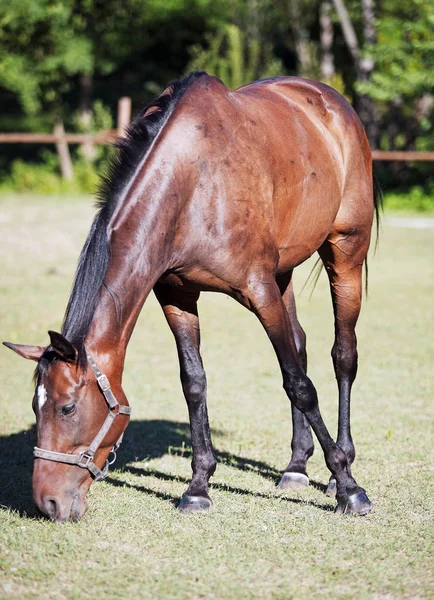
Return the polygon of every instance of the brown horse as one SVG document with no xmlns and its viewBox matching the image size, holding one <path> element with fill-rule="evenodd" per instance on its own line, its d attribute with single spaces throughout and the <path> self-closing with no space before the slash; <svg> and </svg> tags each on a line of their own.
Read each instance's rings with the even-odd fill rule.
<svg viewBox="0 0 434 600">
<path fill-rule="evenodd" d="M 197 301 L 201 290 L 225 292 L 257 315 L 272 342 L 281 368 L 284 388 L 292 404 L 293 426 L 292 458 L 278 486 L 286 488 L 307 486 L 306 462 L 313 452 L 312 427 L 320 443 L 332 475 L 328 492 L 336 492 L 338 513 L 367 514 L 372 504 L 352 476 L 350 467 L 355 455 L 350 430 L 350 392 L 357 368 L 355 327 L 361 305 L 363 264 L 369 247 L 374 210 L 378 211 L 379 197 L 374 193 L 370 150 L 361 122 L 347 101 L 327 85 L 295 78 L 277 77 L 249 84 L 233 92 L 217 79 L 202 73 L 193 73 L 168 87 L 158 99 L 136 116 L 125 139 L 119 142 L 117 155 L 100 192 L 100 208 L 83 247 L 61 334 L 50 331 L 51 344 L 45 347 L 6 344 L 21 355 L 37 361 L 37 386 L 33 402 L 37 423 L 33 489 L 36 506 L 56 522 L 80 518 L 86 510 L 85 496 L 93 480 L 105 477 L 110 451 L 116 451 L 128 422 L 130 409 L 121 382 L 127 345 L 141 308 L 153 288 L 176 340 L 181 369 L 181 378 L 190 418 L 193 453 L 191 482 L 178 507 L 186 512 L 211 508 L 207 484 L 216 467 L 210 436 L 206 403 L 206 378 L 201 359 Z M 305 336 L 296 315 L 291 279 L 293 270 L 317 250 L 329 275 L 335 318 L 335 341 L 332 354 L 339 390 L 339 430 L 336 444 L 330 435 L 319 412 L 316 390 L 306 374 Z"/>
</svg>

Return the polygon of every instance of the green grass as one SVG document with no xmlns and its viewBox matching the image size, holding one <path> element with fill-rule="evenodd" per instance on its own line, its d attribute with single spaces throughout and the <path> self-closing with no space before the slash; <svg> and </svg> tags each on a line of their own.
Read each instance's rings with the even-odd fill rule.
<svg viewBox="0 0 434 600">
<path fill-rule="evenodd" d="M 277 492 L 274 484 L 289 458 L 290 406 L 282 390 L 276 358 L 256 318 L 232 300 L 215 294 L 203 294 L 200 300 L 204 362 L 207 370 L 210 420 L 219 464 L 211 489 L 215 509 L 210 515 L 181 515 L 175 506 L 190 476 L 191 455 L 185 404 L 181 392 L 174 342 L 154 297 L 147 301 L 129 347 L 124 382 L 134 413 L 116 467 L 105 482 L 94 485 L 89 494 L 89 511 L 80 523 L 57 526 L 36 516 L 31 501 L 31 477 L 34 416 L 31 407 L 33 365 L 3 348 L 0 352 L 0 505 L 0 597 L 27 598 L 266 598 L 433 598 L 433 585 L 432 370 L 433 342 L 434 230 L 391 227 L 385 222 L 376 256 L 370 258 L 370 287 L 359 324 L 359 372 L 354 389 L 352 419 L 357 452 L 354 474 L 374 502 L 374 513 L 364 518 L 334 516 L 332 501 L 324 496 L 319 484 L 302 493 Z M 89 198 L 3 197 L 0 215 L 1 296 L 0 311 L 3 339 L 25 343 L 46 344 L 48 329 L 60 327 L 77 258 L 93 213 Z M 298 295 L 299 317 L 308 334 L 309 373 L 317 387 L 324 416 L 333 433 L 336 428 L 336 388 L 329 354 L 333 339 L 331 305 L 324 273 L 310 301 L 308 290 Z M 329 476 L 318 446 L 309 466 L 310 480 L 325 485 Z M 306 264 L 296 274 L 299 291 L 310 269 Z"/>
</svg>

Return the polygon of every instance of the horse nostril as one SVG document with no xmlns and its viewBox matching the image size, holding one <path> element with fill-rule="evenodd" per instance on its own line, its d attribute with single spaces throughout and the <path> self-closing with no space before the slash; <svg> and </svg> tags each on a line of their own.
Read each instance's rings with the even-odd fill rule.
<svg viewBox="0 0 434 600">
<path fill-rule="evenodd" d="M 59 517 L 60 513 L 60 503 L 56 498 L 52 497 L 47 497 L 43 502 L 43 509 L 46 514 L 51 520 L 55 520 Z"/>
</svg>

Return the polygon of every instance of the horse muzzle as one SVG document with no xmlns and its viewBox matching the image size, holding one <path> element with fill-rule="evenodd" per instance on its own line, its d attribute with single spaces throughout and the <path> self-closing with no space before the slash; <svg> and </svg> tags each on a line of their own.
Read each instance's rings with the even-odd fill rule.
<svg viewBox="0 0 434 600">
<path fill-rule="evenodd" d="M 52 521 L 56 523 L 62 523 L 70 521 L 74 522 L 80 520 L 85 513 L 88 506 L 83 494 L 78 491 L 75 494 L 71 493 L 65 493 L 56 495 L 48 493 L 41 493 L 43 494 L 34 493 L 34 500 L 38 510 Z"/>
</svg>

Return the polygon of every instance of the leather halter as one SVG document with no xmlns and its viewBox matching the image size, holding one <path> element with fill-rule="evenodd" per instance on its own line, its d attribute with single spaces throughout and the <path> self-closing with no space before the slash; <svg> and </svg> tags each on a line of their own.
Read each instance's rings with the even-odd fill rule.
<svg viewBox="0 0 434 600">
<path fill-rule="evenodd" d="M 78 466 L 89 470 L 94 477 L 95 481 L 103 480 L 108 474 L 109 466 L 115 462 L 116 458 L 116 453 L 123 439 L 123 432 L 110 451 L 114 456 L 111 462 L 107 459 L 102 469 L 99 469 L 93 461 L 94 456 L 118 415 L 131 415 L 131 407 L 119 404 L 112 391 L 108 378 L 101 371 L 89 353 L 86 351 L 87 360 L 97 380 L 99 386 L 109 407 L 109 412 L 104 422 L 96 436 L 87 449 L 77 454 L 70 454 L 41 449 L 35 446 L 33 451 L 34 457 Z M 117 407 L 118 412 L 114 412 Z"/>
</svg>

